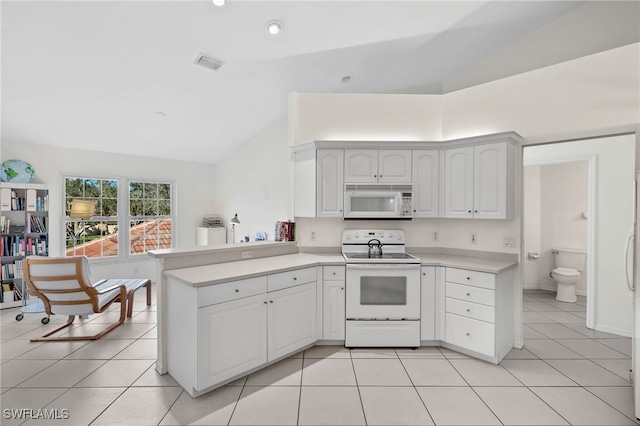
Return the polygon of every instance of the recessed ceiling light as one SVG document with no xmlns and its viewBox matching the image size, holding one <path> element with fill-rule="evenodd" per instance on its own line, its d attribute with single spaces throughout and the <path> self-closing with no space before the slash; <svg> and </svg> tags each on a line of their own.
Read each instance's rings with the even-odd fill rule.
<svg viewBox="0 0 640 426">
<path fill-rule="evenodd" d="M 212 3 L 216 6 L 220 7 L 225 5 L 226 1 L 227 0 L 211 0 Z"/>
<path fill-rule="evenodd" d="M 275 20 L 270 20 L 272 21 L 267 22 L 266 27 L 267 31 L 272 35 L 275 35 L 279 33 L 283 28 L 283 24 L 279 21 Z"/>
<path fill-rule="evenodd" d="M 351 80 L 351 76 L 348 75 L 343 77 L 342 76 L 341 81 L 343 83 L 347 83 Z"/>
</svg>

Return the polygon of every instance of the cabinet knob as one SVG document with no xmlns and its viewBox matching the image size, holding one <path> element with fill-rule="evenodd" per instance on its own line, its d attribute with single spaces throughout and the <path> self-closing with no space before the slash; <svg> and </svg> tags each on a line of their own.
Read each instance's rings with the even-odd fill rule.
<svg viewBox="0 0 640 426">
<path fill-rule="evenodd" d="M 476 210 L 474 210 L 474 213 L 478 213 L 478 211 Z"/>
<path fill-rule="evenodd" d="M 344 287 L 341 287 L 341 290 L 344 290 Z"/>
<path fill-rule="evenodd" d="M 467 280 L 471 280 L 471 277 L 466 277 Z"/>
<path fill-rule="evenodd" d="M 374 175 L 374 177 L 377 177 L 377 175 Z"/>
<path fill-rule="evenodd" d="M 293 277 L 293 280 L 296 281 L 297 279 L 297 277 Z"/>
<path fill-rule="evenodd" d="M 262 302 L 265 304 L 267 304 L 267 301 Z"/>
<path fill-rule="evenodd" d="M 235 292 L 238 293 L 239 293 L 239 289 L 235 289 Z"/>
<path fill-rule="evenodd" d="M 275 302 L 272 300 L 271 300 L 268 302 L 272 304 Z"/>
<path fill-rule="evenodd" d="M 469 210 L 468 209 L 468 213 L 471 213 L 473 211 Z"/>
<path fill-rule="evenodd" d="M 470 333 L 466 333 L 467 336 L 470 336 Z"/>
<path fill-rule="evenodd" d="M 470 309 L 466 309 L 466 312 L 470 312 Z"/>
<path fill-rule="evenodd" d="M 470 292 L 469 292 L 465 294 L 468 296 L 470 296 Z"/>
</svg>

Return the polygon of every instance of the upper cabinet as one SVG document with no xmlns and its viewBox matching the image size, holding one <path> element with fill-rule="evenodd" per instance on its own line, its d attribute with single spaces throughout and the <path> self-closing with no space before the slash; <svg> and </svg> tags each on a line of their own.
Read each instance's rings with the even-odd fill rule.
<svg viewBox="0 0 640 426">
<path fill-rule="evenodd" d="M 445 218 L 512 219 L 514 215 L 515 177 L 515 149 L 512 144 L 505 142 L 496 143 L 465 147 L 445 150 Z"/>
<path fill-rule="evenodd" d="M 294 155 L 295 160 L 294 169 L 294 215 L 298 217 L 343 217 L 344 189 L 344 149 L 321 149 L 317 150 L 298 151 Z"/>
<path fill-rule="evenodd" d="M 412 183 L 411 166 L 411 150 L 381 150 L 349 149 L 344 152 L 345 170 L 345 183 Z"/>
<path fill-rule="evenodd" d="M 439 161 L 440 157 L 440 152 L 436 150 L 414 150 L 412 171 L 413 179 L 413 206 L 414 210 L 413 217 L 432 218 L 439 217 L 439 199 L 440 193 L 439 189 L 440 181 L 439 177 L 440 173 Z"/>
</svg>

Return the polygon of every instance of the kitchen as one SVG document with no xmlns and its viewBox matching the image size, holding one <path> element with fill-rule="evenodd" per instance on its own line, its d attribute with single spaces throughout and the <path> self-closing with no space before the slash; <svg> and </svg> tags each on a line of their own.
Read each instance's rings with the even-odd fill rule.
<svg viewBox="0 0 640 426">
<path fill-rule="evenodd" d="M 315 140 L 441 141 L 516 130 L 524 139 L 524 145 L 637 131 L 637 90 L 620 91 L 609 84 L 611 68 L 617 70 L 616 83 L 623 87 L 637 87 L 637 45 L 630 45 L 443 95 L 410 95 L 303 93 L 290 95 L 289 104 L 291 119 L 280 117 L 213 168 L 202 165 L 107 153 L 95 153 L 67 148 L 52 148 L 42 145 L 3 140 L 2 158 L 30 158 L 34 152 L 42 153 L 33 162 L 40 176 L 54 187 L 59 186 L 60 169 L 51 159 L 67 164 L 67 172 L 86 174 L 97 172 L 106 175 L 113 172 L 111 164 L 118 163 L 118 174 L 159 178 L 169 175 L 180 185 L 179 205 L 189 207 L 180 213 L 177 241 L 180 247 L 185 247 L 195 240 L 195 227 L 204 212 L 216 211 L 230 218 L 237 212 L 242 221 L 235 235 L 254 235 L 255 231 L 271 229 L 275 220 L 290 218 L 297 222 L 299 247 L 323 250 L 338 250 L 345 221 L 335 218 L 294 218 L 293 213 L 293 168 L 291 146 Z M 358 228 L 404 229 L 408 248 L 429 246 L 494 252 L 520 256 L 521 228 L 516 201 L 516 219 L 508 221 L 478 221 L 466 219 L 415 219 L 411 221 L 357 221 Z M 150 260 L 125 263 L 122 267 L 124 273 L 155 276 L 154 262 Z M 514 237 L 517 247 L 504 247 L 504 236 Z M 108 273 L 110 266 L 102 264 L 95 267 L 97 275 Z M 52 200 L 52 208 L 61 211 L 60 200 Z M 470 243 L 470 234 L 477 234 L 476 246 Z M 173 171 L 176 164 L 185 166 L 180 173 Z M 520 282 L 520 272 L 515 274 L 516 287 Z M 52 216 L 52 220 L 59 221 L 60 216 Z"/>
</svg>

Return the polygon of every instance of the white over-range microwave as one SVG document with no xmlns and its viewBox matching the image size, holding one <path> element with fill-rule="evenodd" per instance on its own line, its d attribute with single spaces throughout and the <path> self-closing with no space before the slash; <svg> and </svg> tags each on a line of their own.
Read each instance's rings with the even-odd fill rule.
<svg viewBox="0 0 640 426">
<path fill-rule="evenodd" d="M 411 219 L 413 215 L 412 194 L 412 185 L 351 184 L 346 184 L 344 195 L 344 219 Z"/>
</svg>

